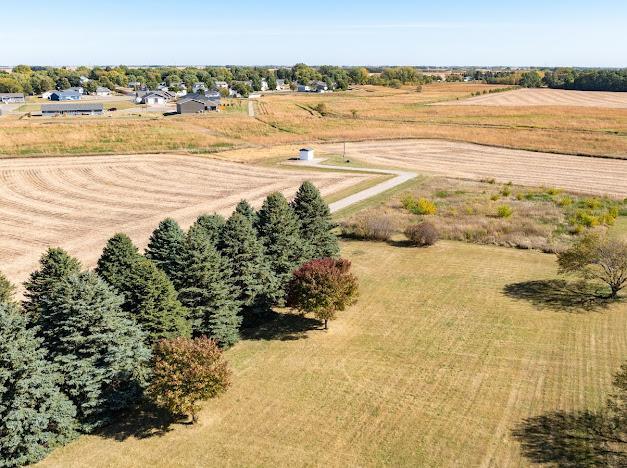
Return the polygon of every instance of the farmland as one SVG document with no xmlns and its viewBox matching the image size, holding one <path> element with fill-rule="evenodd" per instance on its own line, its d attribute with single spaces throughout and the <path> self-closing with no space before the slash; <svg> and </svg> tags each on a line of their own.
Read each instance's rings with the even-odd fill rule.
<svg viewBox="0 0 627 468">
<path fill-rule="evenodd" d="M 569 461 L 588 454 L 584 445 L 558 445 L 570 432 L 583 428 L 560 425 L 564 419 L 550 419 L 553 411 L 597 410 L 603 405 L 613 376 L 627 353 L 627 309 L 623 303 L 606 306 L 601 302 L 581 310 L 575 297 L 555 283 L 555 262 L 552 256 L 527 251 L 445 242 L 429 249 L 409 249 L 374 243 L 344 242 L 343 255 L 351 259 L 362 284 L 360 302 L 341 316 L 327 333 L 316 329 L 315 321 L 286 315 L 226 352 L 235 372 L 235 385 L 227 394 L 205 405 L 197 425 L 159 427 L 160 422 L 144 414 L 94 435 L 86 436 L 52 454 L 41 466 L 152 466 L 193 465 L 320 466 L 375 465 L 440 466 L 445 465 L 526 466 L 535 460 L 522 454 L 520 443 L 540 444 L 545 456 L 553 454 Z M 537 434 L 525 440 L 525 417 L 547 415 L 554 439 L 543 439 Z"/>
<path fill-rule="evenodd" d="M 512 106 L 516 107 L 531 106 L 558 106 L 612 108 L 627 109 L 627 97 L 625 93 L 590 91 L 578 91 L 554 89 L 545 89 L 533 88 L 531 89 L 521 89 L 505 93 L 481 95 L 462 100 L 455 103 L 461 105 L 496 106 Z"/>
<path fill-rule="evenodd" d="M 502 183 L 510 182 L 530 186 L 557 187 L 572 191 L 594 194 L 604 194 L 620 198 L 627 198 L 627 161 L 615 159 L 586 158 L 582 157 L 516 150 L 512 150 L 462 143 L 437 140 L 397 140 L 393 141 L 359 142 L 351 143 L 346 146 L 348 158 L 376 166 L 410 169 L 422 173 L 478 180 L 493 178 Z M 321 145 L 320 150 L 333 154 L 343 153 L 344 145 L 337 144 Z"/>
<path fill-rule="evenodd" d="M 366 175 L 264 168 L 181 155 L 143 155 L 81 158 L 75 157 L 0 161 L 0 238 L 0 261 L 4 273 L 14 282 L 22 282 L 35 267 L 39 257 L 48 246 L 61 246 L 80 258 L 89 267 L 93 266 L 106 240 L 116 231 L 126 232 L 141 246 L 145 245 L 150 233 L 163 218 L 171 216 L 187 227 L 200 214 L 214 212 L 228 214 L 241 198 L 246 198 L 257 206 L 268 193 L 279 190 L 291 197 L 303 179 L 310 179 L 320 187 L 323 194 L 342 191 L 365 180 Z"/>
<path fill-rule="evenodd" d="M 228 107 L 219 114 L 195 116 L 132 115 L 131 109 L 121 110 L 115 116 L 81 119 L 56 119 L 47 120 L 3 118 L 0 122 L 0 154 L 11 156 L 86 154 L 178 151 L 215 153 L 231 149 L 294 144 L 365 140 L 420 138 L 436 138 L 535 151 L 622 157 L 627 156 L 627 116 L 624 110 L 598 107 L 462 106 L 456 105 L 475 93 L 499 89 L 495 86 L 463 83 L 436 83 L 423 86 L 419 93 L 414 86 L 395 89 L 371 86 L 359 86 L 350 91 L 324 94 L 293 93 L 263 96 L 255 105 L 255 118 L 249 117 L 247 104 L 239 100 L 224 100 Z M 485 95 L 501 97 L 519 91 L 509 91 Z M 454 105 L 432 105 L 453 100 Z"/>
</svg>

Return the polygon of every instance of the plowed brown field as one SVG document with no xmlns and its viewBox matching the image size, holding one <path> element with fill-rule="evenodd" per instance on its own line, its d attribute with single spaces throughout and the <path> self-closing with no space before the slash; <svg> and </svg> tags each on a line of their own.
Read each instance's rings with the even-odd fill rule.
<svg viewBox="0 0 627 468">
<path fill-rule="evenodd" d="M 81 157 L 19 160 L 0 160 L 0 268 L 13 282 L 22 282 L 37 265 L 38 258 L 48 246 L 62 246 L 90 267 L 94 265 L 106 240 L 116 232 L 126 232 L 141 248 L 145 245 L 151 232 L 164 217 L 171 216 L 187 228 L 199 214 L 210 212 L 228 214 L 240 199 L 245 198 L 257 206 L 271 191 L 280 191 L 290 197 L 304 179 L 312 180 L 326 194 L 345 189 L 369 177 L 359 174 L 267 168 L 189 156 L 171 155 L 134 155 L 128 156 Z"/>
<path fill-rule="evenodd" d="M 593 158 L 568 155 L 506 149 L 480 145 L 439 140 L 399 140 L 353 143 L 347 144 L 347 155 L 352 158 L 364 161 L 372 165 L 408 169 L 421 173 L 441 175 L 452 177 L 474 179 L 495 178 L 499 183 L 511 182 L 522 185 L 556 187 L 576 192 L 613 196 L 621 198 L 627 197 L 627 160 Z M 342 144 L 330 144 L 319 147 L 324 151 L 339 154 L 344 150 Z"/>
</svg>

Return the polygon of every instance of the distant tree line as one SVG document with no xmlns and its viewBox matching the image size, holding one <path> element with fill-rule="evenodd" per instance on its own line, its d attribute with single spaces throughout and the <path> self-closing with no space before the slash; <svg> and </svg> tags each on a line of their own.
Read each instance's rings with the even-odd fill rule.
<svg viewBox="0 0 627 468">
<path fill-rule="evenodd" d="M 127 87 L 131 83 L 138 82 L 150 89 L 155 89 L 162 83 L 172 89 L 185 89 L 190 92 L 195 83 L 202 83 L 209 89 L 216 89 L 216 82 L 224 82 L 244 96 L 253 91 L 261 91 L 264 80 L 270 89 L 275 89 L 279 78 L 284 80 L 294 88 L 299 84 L 309 84 L 316 81 L 325 82 L 329 89 L 346 90 L 351 85 L 366 84 L 398 87 L 407 84 L 421 84 L 428 83 L 439 78 L 424 74 L 416 67 L 395 67 L 380 69 L 370 69 L 365 67 L 311 66 L 300 63 L 292 67 L 281 67 L 277 68 L 232 66 L 226 67 L 212 66 L 200 68 L 196 67 L 157 67 L 131 68 L 126 66 L 106 67 L 80 67 L 71 69 L 64 67 L 32 67 L 25 65 L 17 65 L 11 73 L 0 72 L 0 92 L 21 92 L 31 95 L 41 94 L 46 91 L 82 86 L 89 92 L 94 92 L 99 85 L 113 90 L 117 87 Z"/>
<path fill-rule="evenodd" d="M 627 69 L 603 69 L 591 70 L 568 68 L 560 68 L 548 70 L 532 70 L 525 72 L 512 70 L 500 71 L 475 71 L 472 75 L 473 79 L 483 81 L 489 84 L 498 84 L 517 85 L 530 88 L 545 86 L 549 88 L 594 91 L 614 91 L 623 92 L 627 91 Z"/>
<path fill-rule="evenodd" d="M 17 466 L 37 462 L 56 446 L 62 445 L 80 433 L 88 433 L 115 420 L 120 411 L 133 406 L 146 396 L 175 415 L 187 415 L 196 421 L 199 401 L 224 393 L 232 379 L 221 350 L 237 343 L 243 323 L 263 323 L 272 307 L 288 305 L 305 313 L 313 313 L 325 323 L 354 301 L 358 287 L 347 260 L 337 259 L 339 248 L 327 206 L 315 185 L 304 181 L 291 204 L 281 193 L 270 194 L 257 212 L 243 199 L 227 220 L 217 214 L 200 216 L 185 233 L 173 219 L 164 219 L 153 232 L 143 255 L 126 234 L 118 233 L 108 240 L 93 272 L 85 270 L 78 260 L 59 248 L 50 248 L 41 258 L 40 265 L 25 284 L 25 299 L 19 304 L 13 297 L 14 287 L 0 273 L 0 466 Z"/>
</svg>

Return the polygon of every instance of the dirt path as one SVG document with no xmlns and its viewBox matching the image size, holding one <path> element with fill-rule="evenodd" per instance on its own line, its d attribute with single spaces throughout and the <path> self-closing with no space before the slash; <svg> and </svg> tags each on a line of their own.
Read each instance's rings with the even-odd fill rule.
<svg viewBox="0 0 627 468">
<path fill-rule="evenodd" d="M 254 101 L 253 101 L 249 99 L 248 102 L 248 116 L 252 118 L 256 117 L 255 116 L 255 112 Z"/>
<path fill-rule="evenodd" d="M 298 161 L 291 164 L 298 166 L 315 167 L 329 169 L 336 171 L 349 171 L 353 172 L 357 171 L 375 174 L 384 174 L 393 175 L 397 176 L 337 201 L 328 205 L 332 213 L 336 212 L 355 204 L 368 199 L 400 185 L 416 177 L 417 174 L 413 172 L 396 170 L 345 167 L 325 164 L 322 164 L 323 160 L 315 160 L 313 161 Z"/>
</svg>

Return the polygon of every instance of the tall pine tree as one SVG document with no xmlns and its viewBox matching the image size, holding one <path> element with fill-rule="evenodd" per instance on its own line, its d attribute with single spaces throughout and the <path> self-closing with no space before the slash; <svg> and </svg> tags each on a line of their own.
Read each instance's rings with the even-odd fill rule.
<svg viewBox="0 0 627 468">
<path fill-rule="evenodd" d="M 231 281 L 239 293 L 239 300 L 245 308 L 249 309 L 265 307 L 269 305 L 269 298 L 276 297 L 277 281 L 271 271 L 268 257 L 265 254 L 264 246 L 258 238 L 250 219 L 235 211 L 227 221 L 222 231 L 222 236 L 218 247 L 220 252 L 230 263 Z"/>
<path fill-rule="evenodd" d="M 124 294 L 126 285 L 128 284 L 129 276 L 135 264 L 141 257 L 137 248 L 126 234 L 118 233 L 109 239 L 98 261 L 96 271 L 99 276 L 120 293 Z"/>
<path fill-rule="evenodd" d="M 225 219 L 221 215 L 215 214 L 211 215 L 205 214 L 198 217 L 193 226 L 197 228 L 199 233 L 203 233 L 207 241 L 213 245 L 217 245 L 221 235 L 221 232 L 225 224 Z"/>
<path fill-rule="evenodd" d="M 165 218 L 158 226 L 152 234 L 145 252 L 145 256 L 154 262 L 170 279 L 177 288 L 179 284 L 179 276 L 181 269 L 180 262 L 185 240 L 185 235 L 176 221 L 171 218 Z"/>
<path fill-rule="evenodd" d="M 171 338 L 190 335 L 190 327 L 186 320 L 187 311 L 176 298 L 177 293 L 167 275 L 155 265 L 152 261 L 141 256 L 129 237 L 124 234 L 117 234 L 108 241 L 98 262 L 97 273 L 118 293 L 124 297 L 123 310 L 130 313 L 133 317 L 148 334 L 148 342 L 153 343 L 164 338 Z"/>
<path fill-rule="evenodd" d="M 285 296 L 285 290 L 294 270 L 307 260 L 307 247 L 300 235 L 300 221 L 287 201 L 281 193 L 276 192 L 269 195 L 264 202 L 258 214 L 257 232 L 266 250 L 272 271 L 278 282 L 278 303 L 282 303 Z"/>
<path fill-rule="evenodd" d="M 121 308 L 122 298 L 94 273 L 89 272 L 72 275 L 58 283 L 45 299 L 37 325 L 47 350 L 49 359 L 63 376 L 61 388 L 76 406 L 81 430 L 89 431 L 110 421 L 115 411 L 128 407 L 139 398 L 147 377 L 150 349 L 144 344 L 145 334 L 139 327 Z"/>
<path fill-rule="evenodd" d="M 183 261 L 183 273 L 179 297 L 180 301 L 189 309 L 194 335 L 198 336 L 205 335 L 216 340 L 224 347 L 232 346 L 239 338 L 239 328 L 241 324 L 241 318 L 238 314 L 240 309 L 237 299 L 237 294 L 229 280 L 229 264 L 207 240 L 205 233 L 199 226 L 192 226 L 187 235 L 186 246 Z"/>
<path fill-rule="evenodd" d="M 40 258 L 40 269 L 32 273 L 29 279 L 25 284 L 25 299 L 23 303 L 23 309 L 29 316 L 31 320 L 37 320 L 41 307 L 44 301 L 56 284 L 71 275 L 80 272 L 81 266 L 79 261 L 60 248 L 49 248 L 45 254 Z"/>
<path fill-rule="evenodd" d="M 177 293 L 172 283 L 164 272 L 157 268 L 151 260 L 144 258 L 140 258 L 134 264 L 129 275 L 128 282 L 125 286 L 123 292 L 126 298 L 124 309 L 128 311 L 141 327 L 148 334 L 147 339 L 150 344 L 165 338 L 189 337 L 191 333 L 191 328 L 187 318 L 188 311 L 177 298 Z"/>
<path fill-rule="evenodd" d="M 309 257 L 312 259 L 330 257 L 337 257 L 339 253 L 339 247 L 336 236 L 331 232 L 333 225 L 329 208 L 315 185 L 306 180 L 299 188 L 293 201 L 292 206 L 301 223 L 300 233 L 302 238 L 307 242 L 309 250 Z"/>
<path fill-rule="evenodd" d="M 15 286 L 7 279 L 5 275 L 0 272 L 0 303 L 13 303 L 14 299 Z"/>
<path fill-rule="evenodd" d="M 257 221 L 257 213 L 247 200 L 243 199 L 236 206 L 235 212 L 240 214 L 247 218 L 251 222 L 254 227 Z"/>
<path fill-rule="evenodd" d="M 26 317 L 18 311 L 15 305 L 0 303 L 0 466 L 21 466 L 37 462 L 47 455 L 54 447 L 64 444 L 74 436 L 76 408 L 59 389 L 57 385 L 60 376 L 53 371 L 53 367 L 45 358 L 45 352 L 41 345 L 41 340 L 35 336 L 34 330 L 27 328 Z"/>
</svg>

